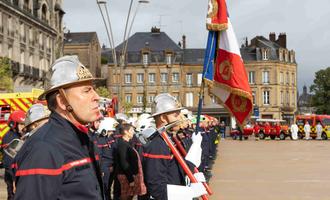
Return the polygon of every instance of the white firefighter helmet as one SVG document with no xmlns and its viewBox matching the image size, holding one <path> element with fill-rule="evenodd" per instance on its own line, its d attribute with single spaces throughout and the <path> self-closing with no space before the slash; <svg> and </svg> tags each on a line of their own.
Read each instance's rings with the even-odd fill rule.
<svg viewBox="0 0 330 200">
<path fill-rule="evenodd" d="M 98 130 L 98 134 L 99 132 L 100 134 L 105 131 L 105 132 L 110 131 L 114 131 L 116 130 L 116 126 L 119 124 L 114 118 L 108 117 L 104 117 L 103 120 L 101 120 Z"/>
<path fill-rule="evenodd" d="M 181 107 L 180 103 L 172 96 L 170 94 L 166 93 L 162 93 L 162 94 L 157 95 L 154 100 L 152 107 L 152 117 L 154 117 L 158 115 L 170 112 L 177 111 L 184 109 L 184 107 Z"/>
<path fill-rule="evenodd" d="M 27 127 L 33 123 L 34 123 L 43 119 L 49 118 L 50 112 L 44 105 L 37 103 L 39 104 L 35 104 L 30 107 L 26 114 L 26 117 L 24 123 L 25 127 Z"/>
<path fill-rule="evenodd" d="M 127 123 L 132 125 L 134 128 L 136 125 L 137 118 L 133 117 L 129 117 L 127 121 Z"/>
<path fill-rule="evenodd" d="M 121 120 L 125 122 L 128 122 L 128 116 L 126 114 L 122 113 L 118 113 L 114 115 L 116 116 L 114 117 L 118 120 Z"/>
<path fill-rule="evenodd" d="M 65 88 L 77 83 L 82 82 L 94 80 L 98 78 L 94 78 L 88 69 L 79 61 L 77 56 L 65 56 L 56 60 L 52 65 L 49 72 L 47 74 L 46 90 L 39 96 L 39 100 L 44 100 L 46 97 L 46 95 L 61 88 Z"/>
<path fill-rule="evenodd" d="M 152 119 L 150 114 L 143 113 L 145 114 L 140 115 L 137 121 L 136 122 L 136 131 L 141 132 L 145 129 L 148 128 L 152 127 L 155 128 L 156 126 L 155 127 L 155 122 L 153 118 Z"/>
</svg>

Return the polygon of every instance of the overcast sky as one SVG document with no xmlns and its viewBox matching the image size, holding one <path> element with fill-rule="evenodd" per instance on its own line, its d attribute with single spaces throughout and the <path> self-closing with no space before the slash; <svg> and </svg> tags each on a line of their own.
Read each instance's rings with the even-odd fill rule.
<svg viewBox="0 0 330 200">
<path fill-rule="evenodd" d="M 330 1 L 328 0 L 255 0 L 229 0 L 227 2 L 229 13 L 239 44 L 243 41 L 246 36 L 249 40 L 258 35 L 264 35 L 267 39 L 270 32 L 275 32 L 277 36 L 280 32 L 286 32 L 287 36 L 287 48 L 295 50 L 296 54 L 296 60 L 298 64 L 298 86 L 300 91 L 305 83 L 308 87 L 313 81 L 315 72 L 330 66 Z M 132 30 L 132 35 L 136 32 L 148 32 L 152 26 L 161 27 L 161 31 L 165 32 L 176 42 L 180 41 L 183 34 L 187 35 L 187 48 L 205 48 L 207 37 L 207 31 L 205 27 L 205 22 L 208 0 L 150 0 L 150 4 L 144 4 L 139 7 Z M 65 26 L 72 32 L 96 31 L 98 35 L 101 45 L 104 43 L 108 46 L 108 41 L 105 32 L 105 28 L 95 0 L 64 0 L 64 9 L 66 13 L 64 17 Z M 123 37 L 126 19 L 130 0 L 108 0 L 108 7 L 115 39 L 116 46 L 123 41 Z M 136 7 L 136 0 L 132 12 L 133 14 Z"/>
</svg>

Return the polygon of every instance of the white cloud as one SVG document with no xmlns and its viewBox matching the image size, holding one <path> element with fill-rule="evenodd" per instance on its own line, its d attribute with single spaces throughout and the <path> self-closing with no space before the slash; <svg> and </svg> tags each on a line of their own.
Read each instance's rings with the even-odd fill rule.
<svg viewBox="0 0 330 200">
<path fill-rule="evenodd" d="M 269 32 L 276 32 L 277 36 L 281 32 L 287 32 L 288 48 L 295 50 L 298 64 L 298 84 L 300 91 L 304 84 L 310 85 L 313 81 L 315 72 L 330 65 L 329 64 L 330 40 L 330 32 L 329 28 L 330 24 L 330 1 L 326 0 L 310 1 L 312 0 L 251 0 L 245 1 L 231 0 L 227 1 L 229 13 L 239 41 L 247 36 L 250 39 L 257 35 L 262 35 L 268 37 Z M 183 33 L 187 36 L 187 48 L 205 48 L 207 36 L 207 31 L 205 28 L 205 20 L 207 9 L 207 1 L 185 0 L 151 0 L 150 4 L 141 6 L 134 23 L 132 33 L 149 31 L 152 26 L 159 26 L 161 14 L 161 30 L 166 32 L 175 42 L 179 42 Z M 108 43 L 103 23 L 95 0 L 81 0 L 77 1 L 67 0 L 64 3 L 65 16 L 64 21 L 69 29 L 74 32 L 79 31 L 97 31 L 101 43 Z M 122 41 L 126 17 L 130 0 L 109 0 L 109 9 L 116 45 Z"/>
</svg>

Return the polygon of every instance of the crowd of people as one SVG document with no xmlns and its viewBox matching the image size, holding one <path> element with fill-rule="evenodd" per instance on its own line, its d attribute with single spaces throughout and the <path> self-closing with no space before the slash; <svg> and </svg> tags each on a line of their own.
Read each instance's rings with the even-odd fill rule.
<svg viewBox="0 0 330 200">
<path fill-rule="evenodd" d="M 47 101 L 48 110 L 41 104 L 35 104 L 25 113 L 21 111 L 16 111 L 11 114 L 8 122 L 10 130 L 3 139 L 5 175 L 5 181 L 7 185 L 8 199 L 68 199 L 72 200 L 95 199 L 132 199 L 136 196 L 140 199 L 156 199 L 160 200 L 175 199 L 193 199 L 207 194 L 205 183 L 209 181 L 212 175 L 210 171 L 217 154 L 217 144 L 221 133 L 224 138 L 224 127 L 216 119 L 201 121 L 200 126 L 196 132 L 196 121 L 187 110 L 180 106 L 179 102 L 170 94 L 164 93 L 155 97 L 151 114 L 143 114 L 136 120 L 129 119 L 126 115 L 119 113 L 114 117 L 102 116 L 99 110 L 99 97 L 93 87 L 94 78 L 75 56 L 65 56 L 55 61 L 51 68 L 48 87 L 38 99 Z M 179 151 L 183 161 L 177 159 L 163 135 L 164 130 L 170 140 Z M 185 163 L 194 174 L 195 180 L 188 180 L 186 171 L 181 162 Z"/>
</svg>

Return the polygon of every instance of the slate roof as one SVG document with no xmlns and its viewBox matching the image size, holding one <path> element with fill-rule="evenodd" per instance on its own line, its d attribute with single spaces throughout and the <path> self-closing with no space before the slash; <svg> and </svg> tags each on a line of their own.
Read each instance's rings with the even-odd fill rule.
<svg viewBox="0 0 330 200">
<path fill-rule="evenodd" d="M 205 49 L 184 49 L 183 62 L 185 64 L 203 65 L 205 53 Z"/>
<path fill-rule="evenodd" d="M 181 63 L 189 64 L 202 65 L 204 60 L 204 55 L 205 49 L 181 49 L 166 33 L 162 32 L 153 33 L 151 32 L 138 32 L 131 36 L 128 40 L 127 52 L 128 54 L 128 63 L 133 64 L 142 63 L 142 57 L 141 50 L 145 48 L 150 49 L 150 63 L 162 63 L 162 64 L 166 62 L 166 51 L 170 51 L 173 52 L 172 62 L 176 64 Z M 113 61 L 111 49 L 107 48 L 102 48 L 102 56 L 107 58 L 109 63 L 113 63 Z M 124 46 L 124 43 L 122 43 L 116 47 L 116 52 L 117 60 L 119 60 L 119 56 Z"/>
<path fill-rule="evenodd" d="M 95 36 L 97 39 L 97 33 L 95 32 L 71 32 L 64 34 L 65 41 L 64 39 L 64 41 L 65 45 L 72 44 L 86 44 L 91 43 Z"/>
<path fill-rule="evenodd" d="M 127 52 L 128 51 L 142 51 L 140 50 L 146 47 L 150 48 L 151 51 L 163 51 L 167 49 L 169 49 L 175 51 L 179 51 L 182 49 L 164 32 L 159 32 L 155 33 L 149 32 L 138 32 L 131 36 L 128 40 Z M 121 51 L 123 48 L 124 44 L 122 43 L 116 47 L 116 51 Z"/>
<path fill-rule="evenodd" d="M 279 60 L 278 54 L 277 52 L 280 47 L 281 49 L 281 46 L 276 43 L 269 40 L 262 36 L 257 36 L 251 40 L 253 44 L 252 44 L 248 46 L 241 47 L 240 50 L 242 57 L 244 61 L 253 61 L 262 60 L 262 57 L 261 48 L 265 48 L 270 49 L 270 54 L 268 58 L 268 60 Z"/>
</svg>

